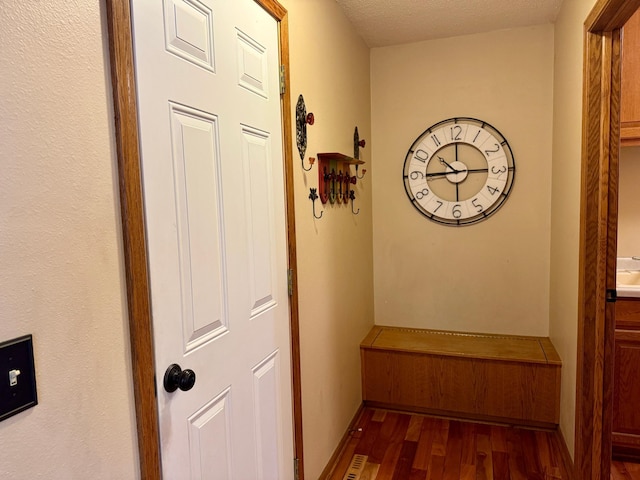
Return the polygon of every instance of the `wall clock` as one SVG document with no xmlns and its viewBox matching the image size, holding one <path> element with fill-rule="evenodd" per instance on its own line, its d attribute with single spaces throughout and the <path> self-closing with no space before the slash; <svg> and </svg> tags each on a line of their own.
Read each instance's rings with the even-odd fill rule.
<svg viewBox="0 0 640 480">
<path fill-rule="evenodd" d="M 403 175 L 405 190 L 413 206 L 423 215 L 431 220 L 445 225 L 458 226 L 473 224 L 484 220 L 496 212 L 506 201 L 512 189 L 516 170 L 512 151 L 506 139 L 497 129 L 482 120 L 462 117 L 448 119 L 435 124 L 422 133 L 412 144 L 405 158 Z"/>
</svg>

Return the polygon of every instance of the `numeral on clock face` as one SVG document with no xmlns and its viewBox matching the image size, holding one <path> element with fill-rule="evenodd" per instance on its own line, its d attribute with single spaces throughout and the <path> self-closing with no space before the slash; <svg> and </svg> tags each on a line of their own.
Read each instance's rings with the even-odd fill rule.
<svg viewBox="0 0 640 480">
<path fill-rule="evenodd" d="M 429 155 L 425 150 L 419 149 L 414 153 L 414 158 L 420 162 L 424 163 L 429 159 Z"/>
<path fill-rule="evenodd" d="M 460 125 L 456 125 L 453 127 L 451 127 L 451 140 L 454 141 L 460 141 L 462 140 L 461 135 L 462 131 L 462 127 Z"/>
</svg>

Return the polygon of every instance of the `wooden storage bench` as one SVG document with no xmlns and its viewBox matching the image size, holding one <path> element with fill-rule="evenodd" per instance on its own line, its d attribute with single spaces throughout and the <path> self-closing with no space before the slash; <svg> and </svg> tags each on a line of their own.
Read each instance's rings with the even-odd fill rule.
<svg viewBox="0 0 640 480">
<path fill-rule="evenodd" d="M 506 422 L 510 424 L 553 428 L 558 425 L 559 416 L 561 361 L 549 338 L 477 334 L 378 326 L 374 326 L 361 344 L 362 380 L 363 399 L 366 405 L 488 421 Z"/>
</svg>

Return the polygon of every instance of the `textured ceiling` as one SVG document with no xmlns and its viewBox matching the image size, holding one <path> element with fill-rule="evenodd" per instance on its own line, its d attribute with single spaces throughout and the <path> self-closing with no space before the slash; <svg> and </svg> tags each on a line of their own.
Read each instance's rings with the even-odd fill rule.
<svg viewBox="0 0 640 480">
<path fill-rule="evenodd" d="M 431 39 L 485 32 L 494 30 L 550 23 L 554 21 L 563 0 L 336 0 L 358 32 L 370 47 L 375 47 L 414 42 Z"/>
</svg>

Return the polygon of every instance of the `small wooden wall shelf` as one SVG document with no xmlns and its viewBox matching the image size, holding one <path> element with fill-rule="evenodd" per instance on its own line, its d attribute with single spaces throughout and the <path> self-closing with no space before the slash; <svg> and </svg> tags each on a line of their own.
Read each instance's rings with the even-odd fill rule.
<svg viewBox="0 0 640 480">
<path fill-rule="evenodd" d="M 380 326 L 374 326 L 361 345 L 363 401 L 367 405 L 479 420 L 504 422 L 517 425 L 556 428 L 559 419 L 561 360 L 549 339 L 545 337 L 531 337 L 477 334 Z"/>
<path fill-rule="evenodd" d="M 351 186 L 356 184 L 357 180 L 357 176 L 351 176 L 350 165 L 360 165 L 365 163 L 361 160 L 339 153 L 317 153 L 318 169 L 319 198 L 324 205 L 328 202 L 332 204 L 337 203 L 349 203 Z"/>
</svg>

